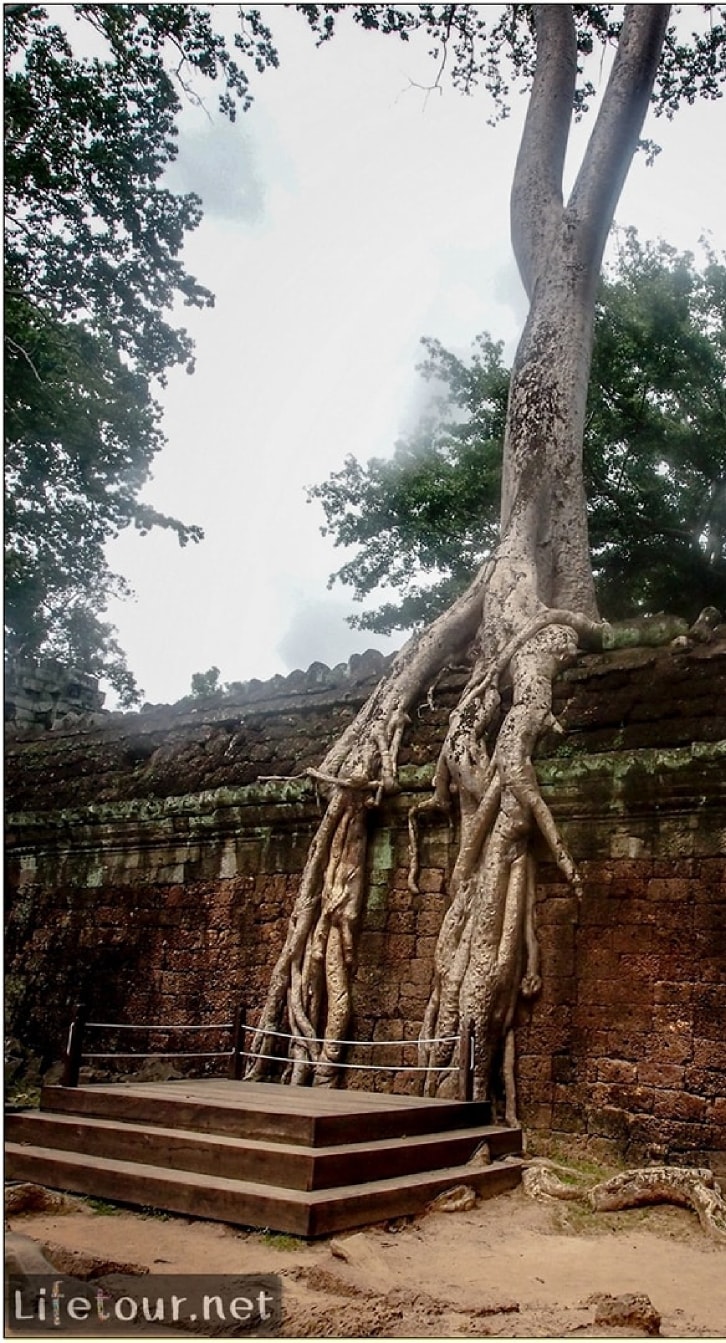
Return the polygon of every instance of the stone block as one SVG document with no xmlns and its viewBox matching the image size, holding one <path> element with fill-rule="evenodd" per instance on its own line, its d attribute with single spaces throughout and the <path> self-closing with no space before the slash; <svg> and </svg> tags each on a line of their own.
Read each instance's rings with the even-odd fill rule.
<svg viewBox="0 0 726 1343">
<path fill-rule="evenodd" d="M 590 1103 L 594 1109 L 615 1109 L 630 1113 L 650 1113 L 654 1107 L 654 1089 L 634 1084 L 629 1085 L 614 1083 L 596 1083 L 590 1090 Z"/>
<path fill-rule="evenodd" d="M 553 1132 L 582 1133 L 586 1131 L 586 1123 L 584 1114 L 581 1107 L 568 1103 L 552 1104 L 551 1119 L 551 1127 Z"/>
<path fill-rule="evenodd" d="M 413 958 L 408 962 L 403 971 L 401 980 L 402 988 L 408 985 L 413 986 L 418 989 L 424 987 L 428 993 L 431 984 L 433 971 L 432 962 L 428 959 Z"/>
<path fill-rule="evenodd" d="M 605 933 L 606 944 L 615 956 L 631 954 L 636 946 L 640 955 L 649 955 L 657 949 L 658 942 L 657 931 L 654 924 L 641 923 L 637 924 L 625 923 L 620 927 L 612 928 Z"/>
<path fill-rule="evenodd" d="M 522 1084 L 528 1084 L 534 1082 L 545 1082 L 549 1084 L 553 1079 L 559 1081 L 567 1081 L 571 1079 L 573 1066 L 571 1061 L 567 1055 L 559 1055 L 551 1056 L 547 1054 L 527 1055 L 520 1054 L 517 1058 L 516 1065 L 517 1080 Z M 567 1076 L 555 1076 L 555 1065 L 558 1061 L 567 1063 L 569 1067 L 569 1072 Z"/>
<path fill-rule="evenodd" d="M 604 1083 L 612 1083 L 624 1085 L 635 1083 L 639 1076 L 639 1070 L 635 1063 L 621 1059 L 608 1059 L 599 1059 L 597 1066 L 597 1080 Z"/>
<path fill-rule="evenodd" d="M 608 1108 L 596 1109 L 592 1108 L 587 1115 L 586 1131 L 594 1136 L 612 1139 L 619 1143 L 627 1140 L 629 1129 L 629 1123 L 627 1115 L 619 1108 Z"/>
<path fill-rule="evenodd" d="M 578 921 L 578 913 L 576 896 L 559 896 L 544 900 L 538 903 L 536 917 L 538 927 L 542 928 L 548 924 L 567 924 L 575 925 Z"/>
<path fill-rule="evenodd" d="M 419 910 L 416 917 L 416 928 L 419 939 L 428 937 L 436 939 L 440 930 L 444 911 L 442 906 L 439 910 L 435 911 L 427 909 Z"/>
<path fill-rule="evenodd" d="M 636 1061 L 653 1056 L 652 1021 L 639 1029 L 629 1029 L 626 1025 L 616 1029 L 613 1022 L 611 1028 L 607 1033 L 607 1041 L 605 1051 L 610 1057 L 624 1059 L 628 1061 Z"/>
<path fill-rule="evenodd" d="M 694 999 L 694 1009 L 693 1013 L 694 1033 L 702 1038 L 724 1041 L 726 1017 L 726 983 L 701 985 Z"/>
<path fill-rule="evenodd" d="M 655 1092 L 653 1108 L 654 1116 L 673 1120 L 689 1122 L 700 1122 L 706 1117 L 707 1103 L 702 1097 L 679 1091 L 660 1090 Z"/>
<path fill-rule="evenodd" d="M 425 961 L 431 967 L 433 967 L 435 953 L 437 942 L 437 937 L 426 937 L 416 936 L 415 953 L 417 957 Z"/>
<path fill-rule="evenodd" d="M 525 1097 L 521 1097 L 521 1118 L 525 1128 L 540 1131 L 549 1131 L 552 1126 L 552 1106 L 548 1102 L 530 1101 Z"/>
<path fill-rule="evenodd" d="M 562 977 L 551 974 L 545 970 L 542 989 L 538 1002 L 543 1007 L 550 1006 L 573 1005 L 577 999 L 577 982 L 575 976 Z"/>
<path fill-rule="evenodd" d="M 445 873 L 439 869 L 428 868 L 420 871 L 417 884 L 420 892 L 425 893 L 433 893 L 437 894 L 443 891 L 445 883 Z"/>
<path fill-rule="evenodd" d="M 726 1097 L 723 1093 L 713 1098 L 707 1109 L 707 1117 L 710 1124 L 719 1126 L 719 1128 L 726 1128 Z"/>
<path fill-rule="evenodd" d="M 647 1058 L 654 1063 L 664 1062 L 665 1063 L 686 1064 L 691 1062 L 693 1057 L 693 1038 L 690 1032 L 680 1032 L 675 1029 L 666 1033 L 652 1036 L 647 1052 Z"/>
<path fill-rule="evenodd" d="M 414 956 L 415 940 L 413 935 L 396 934 L 385 937 L 382 952 L 386 964 L 396 964 L 410 960 Z"/>
<path fill-rule="evenodd" d="M 385 927 L 386 934 L 390 936 L 395 934 L 404 933 L 413 933 L 415 928 L 415 915 L 412 909 L 396 910 L 389 912 Z"/>
<path fill-rule="evenodd" d="M 677 1089 L 683 1084 L 684 1076 L 684 1066 L 676 1064 L 645 1060 L 637 1063 L 637 1080 L 641 1085 L 662 1089 Z"/>
<path fill-rule="evenodd" d="M 692 1059 L 694 1066 L 702 1068 L 712 1068 L 718 1070 L 726 1071 L 726 1037 L 719 1040 L 695 1038 L 693 1042 L 693 1052 Z"/>
<path fill-rule="evenodd" d="M 686 1091 L 702 1097 L 713 1099 L 726 1096 L 726 1057 L 722 1067 L 718 1069 L 704 1069 L 690 1065 L 685 1069 L 683 1081 Z"/>
</svg>

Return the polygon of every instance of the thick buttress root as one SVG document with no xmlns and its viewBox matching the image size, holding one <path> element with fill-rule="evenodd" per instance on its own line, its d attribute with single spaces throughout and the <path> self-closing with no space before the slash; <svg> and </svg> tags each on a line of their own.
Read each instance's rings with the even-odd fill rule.
<svg viewBox="0 0 726 1343">
<path fill-rule="evenodd" d="M 251 1052 L 268 1055 L 276 1053 L 274 1031 L 278 1030 L 286 1008 L 290 1036 L 291 1082 L 302 1083 L 310 1080 L 311 1064 L 316 1064 L 314 1080 L 322 1085 L 334 1079 L 336 1070 L 328 1066 L 338 1060 L 341 1046 L 329 1043 L 344 1036 L 351 1010 L 350 992 L 355 966 L 355 938 L 364 898 L 363 878 L 365 870 L 366 812 L 369 799 L 362 789 L 335 787 L 310 851 L 283 952 L 274 968 L 264 1012 Z M 264 1076 L 268 1061 L 258 1057 L 248 1075 L 253 1078 Z"/>
<path fill-rule="evenodd" d="M 276 964 L 251 1052 L 257 1056 L 248 1075 L 258 1079 L 269 1071 L 269 1055 L 287 1056 L 289 1080 L 333 1086 L 342 1076 L 337 1066 L 351 1015 L 356 939 L 365 899 L 367 812 L 395 788 L 399 747 L 409 709 L 451 659 L 474 646 L 474 665 L 462 698 L 452 715 L 437 767 L 432 798 L 414 810 L 458 807 L 459 848 L 450 883 L 451 902 L 438 939 L 433 986 L 421 1034 L 421 1066 L 427 1069 L 427 1089 L 432 1093 L 451 1085 L 457 1058 L 456 1034 L 469 1021 L 476 1023 L 475 1095 L 488 1096 L 493 1062 L 502 1060 L 508 1121 L 516 1122 L 512 1023 L 520 993 L 532 997 L 539 989 L 538 949 L 533 924 L 535 869 L 529 846 L 536 830 L 543 835 L 564 875 L 579 889 L 576 869 L 538 788 L 531 758 L 541 734 L 553 725 L 551 691 L 553 678 L 573 657 L 580 637 L 599 629 L 587 618 L 536 603 L 513 624 L 504 622 L 500 639 L 477 648 L 490 564 L 452 610 L 405 647 L 382 682 L 318 770 L 310 772 L 327 795 L 327 808 L 309 852 L 283 949 Z M 512 704 L 500 727 L 500 687 L 505 676 L 512 678 Z M 278 1048 L 284 1021 L 292 1038 L 284 1052 Z M 415 815 L 409 829 L 415 841 Z"/>
<path fill-rule="evenodd" d="M 397 787 L 398 753 L 410 706 L 451 659 L 467 649 L 480 623 L 483 591 L 487 575 L 486 568 L 449 612 L 408 643 L 395 660 L 388 677 L 382 680 L 353 722 L 328 753 L 319 770 L 309 771 L 327 797 L 327 808 L 308 854 L 283 948 L 273 971 L 267 997 L 250 1051 L 255 1057 L 247 1075 L 256 1080 L 270 1072 L 271 1056 L 287 1056 L 292 1063 L 287 1075 L 292 1082 L 333 1085 L 340 1080 L 339 1059 L 351 1013 L 351 987 L 355 969 L 356 936 L 364 901 L 368 810 Z M 278 1048 L 285 1022 L 285 1034 L 293 1037 L 285 1051 Z"/>
<path fill-rule="evenodd" d="M 553 725 L 551 698 L 553 678 L 574 654 L 580 633 L 592 633 L 592 624 L 564 611 L 542 611 L 513 639 L 487 673 L 476 664 L 466 691 L 452 718 L 437 770 L 437 792 L 443 806 L 448 792 L 459 800 L 460 844 L 450 883 L 451 902 L 443 923 L 436 950 L 434 982 L 422 1029 L 422 1041 L 456 1035 L 464 1023 L 475 1023 L 474 1094 L 479 1097 L 489 1096 L 493 1063 L 501 1058 L 507 1123 L 516 1123 L 513 1020 L 519 996 L 532 997 L 540 990 L 539 953 L 534 927 L 535 864 L 530 848 L 535 831 L 541 832 L 558 866 L 580 894 L 578 873 L 538 787 L 531 756 L 542 733 Z M 429 1069 L 425 1088 L 432 1094 L 451 1087 L 456 1060 L 450 1045 L 422 1043 L 419 1059 Z M 502 662 L 511 670 L 513 699 L 489 754 L 486 736 L 499 709 L 498 681 Z"/>
</svg>

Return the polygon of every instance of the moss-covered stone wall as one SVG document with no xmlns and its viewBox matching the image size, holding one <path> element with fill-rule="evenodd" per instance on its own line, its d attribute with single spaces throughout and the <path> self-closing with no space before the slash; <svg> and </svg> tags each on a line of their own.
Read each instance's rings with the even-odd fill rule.
<svg viewBox="0 0 726 1343">
<path fill-rule="evenodd" d="M 240 1000 L 255 1020 L 284 931 L 321 803 L 308 779 L 289 777 L 317 761 L 380 674 L 382 659 L 369 655 L 332 671 L 319 667 L 203 701 L 100 717 L 51 732 L 16 732 L 7 747 L 8 1009 L 10 1036 L 48 1067 L 58 1055 L 71 1006 L 80 996 L 103 1021 L 213 1023 L 228 1020 Z M 537 910 L 545 989 L 522 1013 L 517 1031 L 519 1100 L 525 1125 L 635 1155 L 704 1160 L 726 1150 L 726 647 L 723 641 L 685 653 L 643 648 L 583 658 L 558 683 L 556 706 L 567 735 L 548 741 L 537 767 L 543 791 L 584 873 L 585 895 L 580 905 L 542 852 Z M 444 911 L 455 838 L 445 824 L 426 824 L 418 895 L 407 890 L 407 807 L 429 784 L 436 750 L 459 684 L 454 676 L 415 715 L 403 749 L 402 790 L 371 822 L 369 889 L 355 987 L 354 1037 L 383 1043 L 350 1051 L 347 1084 L 401 1090 L 417 1085 L 415 1046 L 387 1043 L 415 1039 L 428 994 L 435 941 Z M 397 1068 L 385 1075 L 361 1066 L 372 1062 Z M 220 1038 L 211 1033 L 198 1042 L 214 1050 Z"/>
</svg>

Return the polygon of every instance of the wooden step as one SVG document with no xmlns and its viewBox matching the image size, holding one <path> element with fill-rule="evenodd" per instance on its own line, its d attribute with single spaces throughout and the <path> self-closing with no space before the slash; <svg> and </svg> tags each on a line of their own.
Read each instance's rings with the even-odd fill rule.
<svg viewBox="0 0 726 1343">
<path fill-rule="evenodd" d="M 54 1086 L 42 1088 L 40 1110 L 112 1118 L 117 1122 L 140 1123 L 260 1140 L 324 1146 L 367 1140 L 408 1137 L 490 1124 L 491 1110 L 487 1102 L 463 1102 L 384 1094 L 226 1081 L 200 1082 L 88 1084 L 73 1088 Z"/>
<path fill-rule="evenodd" d="M 485 1142 L 493 1159 L 521 1152 L 521 1133 L 498 1126 L 471 1127 L 412 1137 L 374 1140 L 326 1147 L 255 1140 L 177 1128 L 141 1124 L 54 1112 L 23 1111 L 6 1116 L 6 1139 L 14 1144 L 86 1153 L 90 1158 L 102 1157 L 240 1180 L 250 1180 L 303 1190 L 317 1190 L 466 1164 Z"/>
<path fill-rule="evenodd" d="M 484 1167 L 463 1165 L 316 1191 L 286 1189 L 262 1183 L 162 1168 L 158 1166 L 95 1156 L 90 1163 L 87 1155 L 10 1142 L 6 1146 L 6 1178 L 33 1181 L 49 1187 L 139 1206 L 151 1206 L 187 1215 L 314 1237 L 403 1215 L 421 1212 L 437 1194 L 462 1182 L 474 1187 L 481 1196 L 489 1196 L 517 1186 L 521 1177 L 521 1164 L 515 1157 Z"/>
</svg>

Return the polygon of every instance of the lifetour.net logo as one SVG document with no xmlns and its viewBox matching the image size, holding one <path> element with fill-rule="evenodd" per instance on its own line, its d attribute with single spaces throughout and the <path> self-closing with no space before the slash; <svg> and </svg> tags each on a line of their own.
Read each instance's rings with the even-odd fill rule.
<svg viewBox="0 0 726 1343">
<path fill-rule="evenodd" d="M 159 1333 L 160 1328 L 188 1329 L 199 1336 L 209 1331 L 207 1336 L 262 1337 L 279 1335 L 282 1322 L 281 1279 L 276 1275 L 147 1275 L 113 1279 L 113 1289 L 60 1274 L 53 1276 L 25 1275 L 21 1278 L 10 1277 L 6 1284 L 6 1325 L 8 1333 L 42 1337 L 46 1335 L 102 1338 L 104 1334 L 133 1337 Z"/>
</svg>

